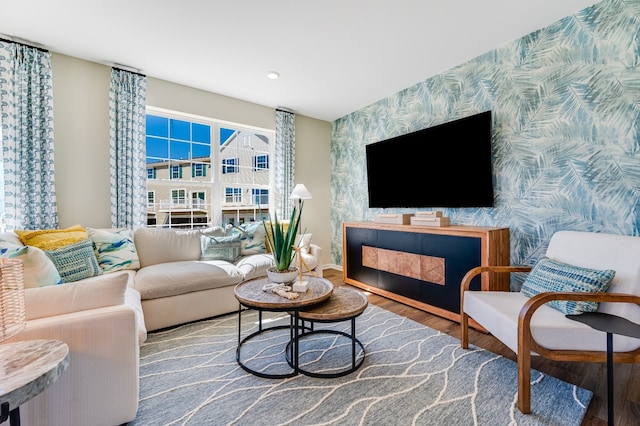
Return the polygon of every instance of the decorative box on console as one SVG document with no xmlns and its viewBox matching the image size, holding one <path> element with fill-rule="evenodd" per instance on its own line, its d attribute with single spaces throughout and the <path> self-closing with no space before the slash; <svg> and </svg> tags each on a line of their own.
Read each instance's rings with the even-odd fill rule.
<svg viewBox="0 0 640 426">
<path fill-rule="evenodd" d="M 415 216 L 411 218 L 411 225 L 424 226 L 434 226 L 438 227 L 443 226 L 449 226 L 449 217 L 425 217 Z"/>
<path fill-rule="evenodd" d="M 415 213 L 416 218 L 417 217 L 426 218 L 433 218 L 440 217 L 444 216 L 442 211 L 419 211 Z"/>
<path fill-rule="evenodd" d="M 375 217 L 374 222 L 380 223 L 395 224 L 410 224 L 414 214 L 377 214 Z"/>
</svg>

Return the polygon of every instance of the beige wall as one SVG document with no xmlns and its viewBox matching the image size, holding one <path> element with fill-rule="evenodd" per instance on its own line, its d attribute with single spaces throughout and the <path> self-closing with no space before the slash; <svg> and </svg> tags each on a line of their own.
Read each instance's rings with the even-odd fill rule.
<svg viewBox="0 0 640 426">
<path fill-rule="evenodd" d="M 87 227 L 110 227 L 109 126 L 108 95 L 110 80 L 110 67 L 59 54 L 52 53 L 54 100 L 55 177 L 60 228 L 64 228 L 77 223 Z M 302 225 L 313 233 L 313 242 L 323 247 L 323 265 L 330 261 L 330 205 L 331 201 L 330 176 L 330 123 L 302 116 L 296 116 L 296 183 L 304 183 L 312 194 L 313 199 L 306 202 Z M 275 109 L 149 77 L 147 81 L 147 105 L 216 118 L 232 122 L 269 129 L 275 129 Z"/>
</svg>

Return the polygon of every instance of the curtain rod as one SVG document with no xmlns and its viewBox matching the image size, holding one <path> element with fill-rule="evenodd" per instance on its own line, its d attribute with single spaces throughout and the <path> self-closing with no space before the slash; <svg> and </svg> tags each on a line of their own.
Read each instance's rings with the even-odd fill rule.
<svg viewBox="0 0 640 426">
<path fill-rule="evenodd" d="M 0 36 L 0 41 L 3 42 L 12 43 L 28 47 L 33 48 L 42 52 L 49 53 L 49 50 L 26 42 L 22 42 L 3 37 Z"/>
<path fill-rule="evenodd" d="M 134 71 L 133 71 L 130 69 L 122 68 L 124 67 L 120 66 L 113 65 L 112 68 L 119 71 L 123 71 L 127 72 L 144 77 L 146 77 L 146 75 L 140 72 Z"/>
</svg>

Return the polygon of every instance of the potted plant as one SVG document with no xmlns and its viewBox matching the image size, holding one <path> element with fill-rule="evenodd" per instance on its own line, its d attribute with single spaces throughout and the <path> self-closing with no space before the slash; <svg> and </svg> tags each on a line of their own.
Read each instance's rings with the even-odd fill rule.
<svg viewBox="0 0 640 426">
<path fill-rule="evenodd" d="M 300 221 L 302 210 L 302 203 L 298 210 L 295 206 L 292 211 L 290 221 L 288 223 L 279 222 L 276 213 L 273 221 L 267 221 L 267 218 L 262 217 L 263 226 L 265 230 L 267 243 L 275 261 L 275 265 L 267 270 L 268 275 L 271 281 L 282 283 L 287 283 L 292 281 L 296 278 L 298 270 L 297 267 L 291 265 L 294 255 L 294 247 Z"/>
</svg>

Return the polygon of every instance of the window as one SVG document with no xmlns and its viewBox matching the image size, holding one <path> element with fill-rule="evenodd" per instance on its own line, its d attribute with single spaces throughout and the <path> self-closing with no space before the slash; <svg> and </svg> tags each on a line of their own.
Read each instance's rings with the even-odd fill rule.
<svg viewBox="0 0 640 426">
<path fill-rule="evenodd" d="M 228 203 L 240 203 L 242 200 L 242 192 L 241 188 L 231 188 L 227 187 L 226 189 L 225 187 L 225 202 Z"/>
<path fill-rule="evenodd" d="M 206 165 L 202 163 L 196 163 L 192 165 L 192 177 L 206 177 Z"/>
<path fill-rule="evenodd" d="M 192 194 L 191 201 L 192 199 L 191 207 L 195 209 L 204 209 L 206 208 L 206 204 L 205 200 L 206 194 L 204 191 L 199 191 L 197 192 L 192 192 Z"/>
<path fill-rule="evenodd" d="M 171 193 L 172 205 L 186 205 L 186 190 L 182 189 L 178 189 L 180 190 L 172 190 Z"/>
<path fill-rule="evenodd" d="M 269 191 L 266 189 L 252 189 L 252 202 L 257 205 L 268 205 L 268 199 Z"/>
<path fill-rule="evenodd" d="M 147 185 L 148 192 L 154 192 L 152 205 L 150 201 L 147 212 L 149 226 L 166 227 L 195 228 L 259 220 L 260 211 L 268 207 L 274 194 L 272 186 L 273 171 L 269 169 L 269 156 L 273 156 L 273 141 L 275 137 L 273 131 L 220 121 L 210 118 L 151 107 L 147 107 L 146 125 Z"/>
<path fill-rule="evenodd" d="M 237 167 L 239 164 L 239 159 L 235 158 L 225 158 L 227 159 L 222 159 L 222 173 L 225 174 L 238 173 L 239 171 L 239 167 Z"/>
<path fill-rule="evenodd" d="M 182 170 L 181 166 L 177 165 L 173 165 L 175 166 L 171 166 L 171 179 L 178 179 L 182 178 Z"/>
<path fill-rule="evenodd" d="M 153 191 L 148 191 L 148 196 L 147 207 L 153 209 L 155 205 L 155 192 Z"/>
<path fill-rule="evenodd" d="M 253 165 L 254 171 L 264 170 L 268 170 L 269 168 L 269 156 L 267 155 L 257 155 L 253 157 Z"/>
</svg>

